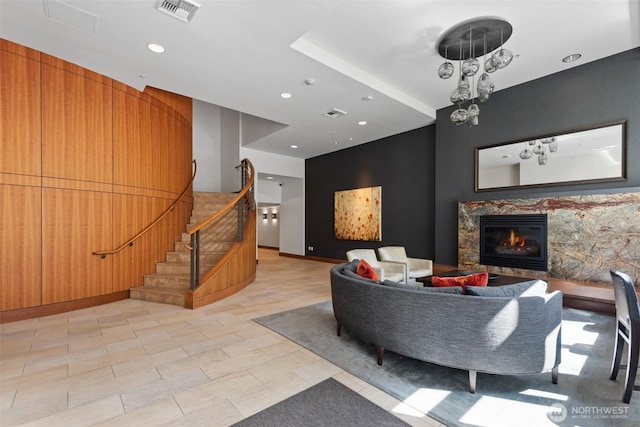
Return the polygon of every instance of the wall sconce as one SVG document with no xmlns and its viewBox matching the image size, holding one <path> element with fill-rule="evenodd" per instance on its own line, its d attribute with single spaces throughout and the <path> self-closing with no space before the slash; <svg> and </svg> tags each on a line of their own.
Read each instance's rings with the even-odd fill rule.
<svg viewBox="0 0 640 427">
<path fill-rule="evenodd" d="M 263 212 L 263 220 L 267 220 L 267 212 Z"/>
<path fill-rule="evenodd" d="M 275 220 L 277 219 L 277 212 L 273 212 L 272 215 L 272 219 Z"/>
</svg>

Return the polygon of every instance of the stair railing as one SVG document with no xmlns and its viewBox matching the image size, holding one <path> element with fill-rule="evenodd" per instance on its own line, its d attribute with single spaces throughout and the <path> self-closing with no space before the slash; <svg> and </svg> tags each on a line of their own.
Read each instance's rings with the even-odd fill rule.
<svg viewBox="0 0 640 427">
<path fill-rule="evenodd" d="M 223 244 L 243 241 L 244 227 L 250 213 L 255 210 L 254 187 L 254 181 L 255 171 L 253 165 L 248 159 L 244 159 L 238 167 L 241 171 L 241 182 L 242 188 L 235 197 L 221 209 L 192 228 L 187 232 L 190 236 L 190 241 L 184 246 L 191 251 L 190 262 L 190 284 L 191 290 L 196 290 L 200 285 L 201 277 L 205 271 L 214 267 L 216 260 L 216 255 L 222 255 L 221 250 L 225 250 Z"/>
<path fill-rule="evenodd" d="M 178 197 L 164 212 L 145 228 L 130 239 L 117 248 L 112 250 L 100 251 L 95 251 L 91 253 L 94 255 L 99 255 L 103 260 L 108 255 L 113 255 L 118 253 L 126 247 L 133 246 L 135 241 L 137 240 L 150 230 L 166 216 L 173 211 L 176 205 L 178 204 L 191 188 L 197 172 L 197 164 L 195 158 L 192 162 L 193 168 L 192 176 L 182 192 Z"/>
</svg>

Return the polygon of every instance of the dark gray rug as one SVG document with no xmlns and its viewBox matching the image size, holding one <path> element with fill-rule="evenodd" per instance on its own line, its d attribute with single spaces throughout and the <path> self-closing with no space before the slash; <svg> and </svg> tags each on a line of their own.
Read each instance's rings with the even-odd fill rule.
<svg viewBox="0 0 640 427">
<path fill-rule="evenodd" d="M 336 336 L 336 324 L 330 301 L 263 317 L 254 320 L 306 348 L 354 375 L 449 426 L 600 426 L 604 425 L 627 426 L 640 426 L 640 392 L 634 392 L 630 405 L 622 404 L 623 370 L 616 382 L 608 380 L 616 321 L 612 316 L 567 308 L 563 309 L 562 356 L 558 385 L 551 384 L 551 373 L 537 375 L 509 376 L 478 374 L 476 394 L 467 393 L 468 372 L 435 365 L 387 352 L 382 367 L 376 364 L 375 347 L 353 338 L 344 327 L 341 337 Z M 416 327 L 429 327 L 416 319 Z"/>
<path fill-rule="evenodd" d="M 289 427 L 320 427 L 333 426 L 337 427 L 370 426 L 404 427 L 409 425 L 392 415 L 334 379 L 330 378 L 287 399 L 233 425 L 235 427 L 264 427 L 268 426 Z"/>
</svg>

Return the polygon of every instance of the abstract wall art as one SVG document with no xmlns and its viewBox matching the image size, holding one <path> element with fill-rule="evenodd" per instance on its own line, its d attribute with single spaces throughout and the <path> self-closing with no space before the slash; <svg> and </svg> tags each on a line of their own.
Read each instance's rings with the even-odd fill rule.
<svg viewBox="0 0 640 427">
<path fill-rule="evenodd" d="M 347 240 L 381 241 L 381 196 L 382 186 L 372 187 L 340 191 L 334 192 L 334 231 L 336 239 Z"/>
</svg>

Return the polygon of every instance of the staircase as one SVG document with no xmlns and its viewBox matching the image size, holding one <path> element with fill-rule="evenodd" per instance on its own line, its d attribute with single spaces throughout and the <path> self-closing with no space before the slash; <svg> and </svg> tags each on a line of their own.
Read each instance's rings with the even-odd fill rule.
<svg viewBox="0 0 640 427">
<path fill-rule="evenodd" d="M 144 276 L 143 286 L 130 288 L 130 298 L 176 305 L 185 306 L 185 292 L 190 289 L 190 260 L 191 252 L 184 246 L 191 241 L 188 233 L 182 233 L 181 240 L 174 243 L 174 250 L 166 253 L 166 262 L 156 263 L 156 272 Z M 220 222 L 219 231 L 215 233 L 215 238 L 201 243 L 201 251 L 205 248 L 206 256 L 201 262 L 201 271 L 206 271 L 227 253 L 236 240 L 237 213 L 235 209 L 229 212 Z M 190 222 L 187 226 L 188 231 L 224 207 L 236 194 L 193 192 L 194 205 Z"/>
</svg>

